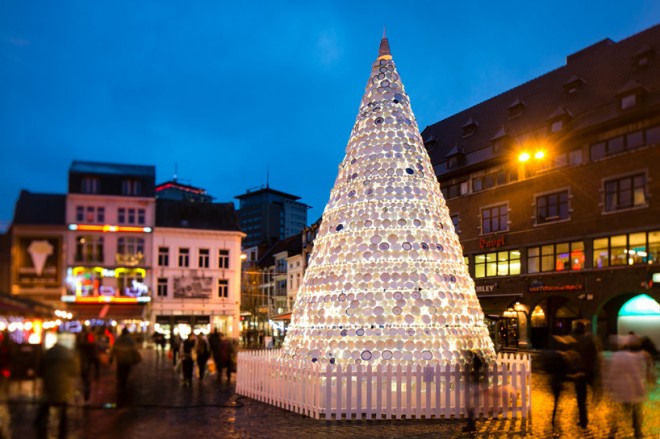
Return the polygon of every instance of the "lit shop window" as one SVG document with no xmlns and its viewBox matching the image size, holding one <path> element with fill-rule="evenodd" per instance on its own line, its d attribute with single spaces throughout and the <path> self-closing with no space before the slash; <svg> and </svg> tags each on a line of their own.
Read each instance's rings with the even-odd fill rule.
<svg viewBox="0 0 660 439">
<path fill-rule="evenodd" d="M 549 272 L 556 271 L 579 270 L 584 269 L 585 256 L 584 251 L 584 244 L 581 240 L 576 242 L 551 244 L 539 247 L 532 247 L 527 250 L 527 273 Z"/>
<path fill-rule="evenodd" d="M 144 257 L 144 239 L 135 237 L 120 237 L 117 241 L 117 247 L 116 262 L 121 265 L 132 266 L 142 264 Z"/>
<path fill-rule="evenodd" d="M 475 278 L 516 275 L 520 274 L 521 265 L 520 260 L 520 250 L 513 250 L 511 251 L 502 251 L 475 255 Z"/>
<path fill-rule="evenodd" d="M 660 231 L 653 231 L 611 236 L 602 238 L 594 239 L 593 244 L 593 268 L 603 268 L 613 266 L 649 264 L 658 263 L 660 256 Z"/>
</svg>

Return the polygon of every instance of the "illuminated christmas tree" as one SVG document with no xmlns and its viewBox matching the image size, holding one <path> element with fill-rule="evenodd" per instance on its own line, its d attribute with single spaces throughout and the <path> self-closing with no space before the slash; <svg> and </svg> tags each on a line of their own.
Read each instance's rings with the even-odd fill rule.
<svg viewBox="0 0 660 439">
<path fill-rule="evenodd" d="M 462 250 L 403 86 L 390 53 L 388 40 L 383 38 L 361 104 L 329 201 L 323 213 L 322 222 L 302 285 L 297 297 L 283 351 L 285 357 L 326 364 L 456 364 L 467 361 L 469 350 L 479 351 L 486 359 L 494 358 L 494 351 Z"/>
</svg>

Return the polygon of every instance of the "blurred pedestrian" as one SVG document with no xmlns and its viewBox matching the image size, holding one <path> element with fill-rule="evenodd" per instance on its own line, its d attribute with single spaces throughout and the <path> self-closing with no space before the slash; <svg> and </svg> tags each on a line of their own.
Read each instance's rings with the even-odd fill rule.
<svg viewBox="0 0 660 439">
<path fill-rule="evenodd" d="M 615 352 L 610 359 L 608 367 L 607 386 L 613 400 L 621 405 L 622 410 L 617 410 L 610 416 L 611 422 L 610 437 L 615 438 L 618 429 L 617 414 L 621 412 L 631 415 L 635 438 L 644 438 L 642 428 L 642 405 L 647 398 L 649 386 L 653 385 L 655 381 L 652 359 L 648 353 L 642 349 L 640 337 L 631 336 L 621 337 L 622 349 Z"/>
<path fill-rule="evenodd" d="M 200 332 L 197 336 L 195 347 L 196 356 L 196 360 L 198 368 L 198 374 L 199 382 L 201 383 L 205 375 L 207 365 L 210 355 L 210 351 L 209 344 L 204 334 Z"/>
<path fill-rule="evenodd" d="M 227 383 L 231 382 L 231 374 L 236 371 L 236 348 L 233 342 L 234 341 L 227 337 L 222 337 L 220 346 L 219 359 L 220 366 L 218 366 L 217 371 L 220 381 L 221 379 L 222 368 L 226 368 Z"/>
<path fill-rule="evenodd" d="M 4 393 L 8 392 L 9 385 L 9 381 L 11 374 L 12 361 L 16 346 L 9 336 L 9 332 L 5 330 L 0 335 L 0 380 L 2 380 L 2 390 Z"/>
<path fill-rule="evenodd" d="M 193 356 L 195 349 L 196 342 L 195 335 L 191 332 L 186 340 L 182 342 L 181 349 L 181 358 L 183 378 L 183 382 L 184 386 L 189 386 L 192 384 L 192 380 L 194 369 L 194 361 Z"/>
<path fill-rule="evenodd" d="M 181 347 L 182 340 L 178 333 L 174 333 L 173 331 L 170 336 L 170 350 L 172 353 L 172 364 L 175 368 L 177 365 L 177 360 Z"/>
<path fill-rule="evenodd" d="M 70 349 L 58 342 L 51 348 L 46 351 L 41 360 L 40 369 L 42 378 L 43 392 L 43 399 L 40 403 L 36 419 L 37 424 L 40 436 L 46 436 L 48 429 L 48 419 L 51 406 L 56 406 L 60 409 L 59 437 L 66 437 L 67 423 L 67 405 L 73 393 L 73 379 L 78 373 L 78 364 L 74 352 Z"/>
<path fill-rule="evenodd" d="M 574 378 L 577 405 L 579 414 L 579 421 L 578 425 L 585 431 L 588 427 L 588 418 L 587 401 L 588 387 L 590 387 L 595 400 L 598 400 L 600 393 L 600 350 L 597 342 L 595 338 L 591 333 L 587 331 L 587 326 L 585 320 L 579 320 L 574 323 L 572 336 L 575 340 L 575 350 L 580 354 L 583 370 L 579 373 L 574 373 Z"/>
<path fill-rule="evenodd" d="M 482 370 L 485 363 L 482 353 L 474 349 L 467 352 L 467 363 L 465 369 L 465 398 L 468 415 L 467 424 L 462 430 L 464 432 L 477 432 L 475 410 L 479 403 L 479 384 L 483 375 Z"/>
<path fill-rule="evenodd" d="M 85 401 L 90 401 L 92 374 L 94 371 L 94 376 L 98 378 L 99 372 L 98 348 L 96 342 L 94 333 L 90 331 L 87 327 L 84 327 L 76 339 L 76 347 L 78 354 L 80 369 L 80 375 L 83 386 L 83 396 Z"/>
<path fill-rule="evenodd" d="M 120 336 L 115 341 L 110 354 L 110 360 L 111 364 L 115 359 L 117 364 L 116 369 L 118 388 L 123 391 L 127 389 L 131 368 L 142 360 L 141 356 L 138 350 L 137 344 L 129 332 L 128 328 L 123 328 Z"/>
<path fill-rule="evenodd" d="M 209 347 L 215 364 L 216 374 L 216 378 L 221 381 L 221 371 L 224 366 L 221 361 L 221 354 L 222 334 L 216 326 L 213 331 L 208 337 Z"/>
</svg>

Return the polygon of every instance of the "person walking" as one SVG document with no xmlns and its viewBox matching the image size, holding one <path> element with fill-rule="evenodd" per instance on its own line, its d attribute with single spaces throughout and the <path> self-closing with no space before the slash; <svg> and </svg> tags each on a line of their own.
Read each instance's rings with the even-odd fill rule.
<svg viewBox="0 0 660 439">
<path fill-rule="evenodd" d="M 588 427 L 588 420 L 587 399 L 588 387 L 590 387 L 595 398 L 597 400 L 600 393 L 600 350 L 597 342 L 594 336 L 588 332 L 586 323 L 582 320 L 578 320 L 574 324 L 572 336 L 575 341 L 575 349 L 580 355 L 583 371 L 572 371 L 575 387 L 576 399 L 579 415 L 579 421 L 578 425 L 585 431 Z"/>
<path fill-rule="evenodd" d="M 40 367 L 42 376 L 43 398 L 39 406 L 36 419 L 37 428 L 40 437 L 46 437 L 48 430 L 48 422 L 50 406 L 58 406 L 60 411 L 59 430 L 59 437 L 67 437 L 67 405 L 73 393 L 73 379 L 78 373 L 78 362 L 73 351 L 58 342 L 54 346 L 47 350 L 42 358 Z"/>
<path fill-rule="evenodd" d="M 183 382 L 184 386 L 188 386 L 192 385 L 192 380 L 194 369 L 194 362 L 193 355 L 195 348 L 196 342 L 195 335 L 191 332 L 188 337 L 181 345 L 181 358 L 183 378 Z"/>
<path fill-rule="evenodd" d="M 220 381 L 222 376 L 221 371 L 224 366 L 221 360 L 222 334 L 216 327 L 212 333 L 208 337 L 209 346 L 213 360 L 215 364 L 216 374 L 216 378 Z"/>
<path fill-rule="evenodd" d="M 98 349 L 96 343 L 94 333 L 85 328 L 84 328 L 77 337 L 76 344 L 80 367 L 80 374 L 83 387 L 83 396 L 85 402 L 89 401 L 91 394 L 92 369 L 95 369 L 95 377 L 98 377 L 99 371 Z"/>
<path fill-rule="evenodd" d="M 117 364 L 116 369 L 117 383 L 120 391 L 125 391 L 128 386 L 128 381 L 132 367 L 141 361 L 141 356 L 137 348 L 137 344 L 129 332 L 128 328 L 123 328 L 121 335 L 115 341 L 110 353 L 110 360 L 111 364 L 115 359 Z"/>
<path fill-rule="evenodd" d="M 204 334 L 200 332 L 197 336 L 195 347 L 196 356 L 196 360 L 198 368 L 198 372 L 199 382 L 201 383 L 205 375 L 207 365 L 210 355 L 210 351 L 209 344 Z"/>
<path fill-rule="evenodd" d="M 611 424 L 609 437 L 614 438 L 618 430 L 617 413 L 631 413 L 632 423 L 635 439 L 644 437 L 642 429 L 643 420 L 642 415 L 643 402 L 647 399 L 649 386 L 653 385 L 655 381 L 652 359 L 648 353 L 642 349 L 641 338 L 629 336 L 622 338 L 623 349 L 615 352 L 609 362 L 607 378 L 607 387 L 614 401 L 621 405 L 622 410 L 617 410 L 610 416 Z"/>
<path fill-rule="evenodd" d="M 170 350 L 172 353 L 172 364 L 174 368 L 177 364 L 177 358 L 180 352 L 182 340 L 178 333 L 172 332 L 170 336 Z"/>
<path fill-rule="evenodd" d="M 477 432 L 475 410 L 479 403 L 479 386 L 482 376 L 482 369 L 484 365 L 484 359 L 480 352 L 475 350 L 471 350 L 467 352 L 468 362 L 465 369 L 466 376 L 465 397 L 466 405 L 468 414 L 467 421 L 467 425 L 463 427 L 462 432 Z"/>
</svg>

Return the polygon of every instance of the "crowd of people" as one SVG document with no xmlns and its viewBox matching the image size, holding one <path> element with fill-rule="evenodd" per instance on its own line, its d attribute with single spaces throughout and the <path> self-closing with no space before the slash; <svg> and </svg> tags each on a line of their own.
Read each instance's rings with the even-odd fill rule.
<svg viewBox="0 0 660 439">
<path fill-rule="evenodd" d="M 595 336 L 587 330 L 587 324 L 583 321 L 576 321 L 571 334 L 567 336 L 553 336 L 553 346 L 544 352 L 544 366 L 549 375 L 549 384 L 554 397 L 554 403 L 551 420 L 554 437 L 560 437 L 562 433 L 558 423 L 560 399 L 571 383 L 574 388 L 578 417 L 578 425 L 584 432 L 588 431 L 589 419 L 589 393 L 594 406 L 600 403 L 602 395 L 606 392 L 614 406 L 613 411 L 609 414 L 610 426 L 609 437 L 615 437 L 623 418 L 632 425 L 635 438 L 643 437 L 642 407 L 652 386 L 656 384 L 654 357 L 658 354 L 651 338 L 639 336 L 632 331 L 626 335 L 615 335 L 611 337 L 608 356 L 604 357 L 599 343 Z"/>
<path fill-rule="evenodd" d="M 181 340 L 178 335 L 173 335 L 170 341 L 173 364 L 176 372 L 181 374 L 181 378 L 184 386 L 192 386 L 195 364 L 197 367 L 197 376 L 200 383 L 204 380 L 209 364 L 212 364 L 217 380 L 222 382 L 223 372 L 229 384 L 232 375 L 236 370 L 236 347 L 234 341 L 226 337 L 216 328 L 207 337 L 202 333 L 195 334 L 190 333 L 186 340 Z"/>
</svg>

